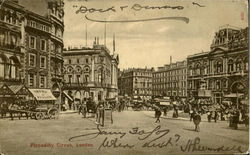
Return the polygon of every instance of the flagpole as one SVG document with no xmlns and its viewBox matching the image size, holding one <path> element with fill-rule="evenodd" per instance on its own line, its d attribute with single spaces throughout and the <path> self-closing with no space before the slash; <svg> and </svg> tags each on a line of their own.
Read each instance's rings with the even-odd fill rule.
<svg viewBox="0 0 250 155">
<path fill-rule="evenodd" d="M 86 48 L 87 46 L 87 22 L 85 25 L 85 30 L 86 32 L 85 31 L 86 43 Z"/>
<path fill-rule="evenodd" d="M 104 37 L 104 44 L 106 47 L 106 17 L 105 19 L 105 24 Z"/>
</svg>

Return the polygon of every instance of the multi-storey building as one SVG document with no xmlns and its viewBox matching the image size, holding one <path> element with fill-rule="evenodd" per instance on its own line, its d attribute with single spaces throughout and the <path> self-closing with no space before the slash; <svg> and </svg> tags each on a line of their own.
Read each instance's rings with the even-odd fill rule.
<svg viewBox="0 0 250 155">
<path fill-rule="evenodd" d="M 189 96 L 193 96 L 197 97 L 201 96 L 210 97 L 213 99 L 214 103 L 220 103 L 225 98 L 230 97 L 232 98 L 241 96 L 248 97 L 249 87 L 249 72 L 248 63 L 249 59 L 248 42 L 248 27 L 244 29 L 235 28 L 228 25 L 220 27 L 219 31 L 215 33 L 214 39 L 210 51 L 192 55 L 188 56 L 187 60 L 188 68 L 188 88 Z"/>
<path fill-rule="evenodd" d="M 120 94 L 124 96 L 125 95 L 127 95 L 133 98 L 150 99 L 152 96 L 152 74 L 154 70 L 152 67 L 151 69 L 145 68 L 146 69 L 140 68 L 130 68 L 132 69 L 123 70 L 120 77 Z"/>
<path fill-rule="evenodd" d="M 163 66 L 164 67 L 158 67 L 158 70 L 153 73 L 153 96 L 166 96 L 170 97 L 174 99 L 177 97 L 182 98 L 187 96 L 186 83 L 187 85 L 187 63 L 184 59 L 184 61 L 173 63 L 168 64 Z"/>
<path fill-rule="evenodd" d="M 24 13 L 25 12 L 24 7 L 23 7 L 14 2 L 8 1 L 7 1 L 1 6 L 0 13 L 0 83 L 12 84 L 16 84 L 21 83 L 22 78 L 23 80 L 22 73 L 22 69 L 25 50 L 24 45 L 24 40 L 22 39 L 25 33 L 24 30 L 24 22 L 25 24 Z"/>
<path fill-rule="evenodd" d="M 64 81 L 63 90 L 69 95 L 73 97 L 76 101 L 80 101 L 86 98 L 91 97 L 94 101 L 107 99 L 108 98 L 118 98 L 118 83 L 117 85 L 118 77 L 118 70 L 119 58 L 117 54 L 111 54 L 109 50 L 106 46 L 102 45 L 95 41 L 93 47 L 94 48 L 87 48 L 85 47 L 81 48 L 69 49 L 65 49 L 63 53 L 64 59 L 64 69 L 63 67 Z"/>
<path fill-rule="evenodd" d="M 7 85 L 16 84 L 24 84 L 29 88 L 50 88 L 57 99 L 57 102 L 60 103 L 60 98 L 62 82 L 62 73 L 61 73 L 63 62 L 62 52 L 63 46 L 63 33 L 64 29 L 63 18 L 64 14 L 63 7 L 64 4 L 62 0 L 53 0 L 43 1 L 44 5 L 39 8 L 43 11 L 38 12 L 33 12 L 37 10 L 31 5 L 28 4 L 34 2 L 30 0 L 23 1 L 9 0 L 3 2 L 0 11 L 0 22 L 1 26 L 0 33 L 0 83 L 6 83 Z"/>
</svg>

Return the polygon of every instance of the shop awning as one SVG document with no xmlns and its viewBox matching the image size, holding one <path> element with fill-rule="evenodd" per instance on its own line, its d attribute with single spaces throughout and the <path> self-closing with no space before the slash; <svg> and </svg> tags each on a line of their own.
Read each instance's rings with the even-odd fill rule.
<svg viewBox="0 0 250 155">
<path fill-rule="evenodd" d="M 228 98 L 234 98 L 241 97 L 245 94 L 237 93 L 239 94 L 235 93 L 230 93 L 232 94 L 228 94 L 223 97 Z"/>
<path fill-rule="evenodd" d="M 73 102 L 73 100 L 64 90 L 63 93 L 69 100 Z"/>
<path fill-rule="evenodd" d="M 35 98 L 36 100 L 41 101 L 56 100 L 56 99 L 52 93 L 50 89 L 29 89 L 32 94 Z"/>
</svg>

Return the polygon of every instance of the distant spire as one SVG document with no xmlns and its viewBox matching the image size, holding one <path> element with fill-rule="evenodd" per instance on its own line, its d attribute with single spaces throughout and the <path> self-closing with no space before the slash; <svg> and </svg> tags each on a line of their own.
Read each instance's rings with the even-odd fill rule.
<svg viewBox="0 0 250 155">
<path fill-rule="evenodd" d="M 106 17 L 105 19 L 105 23 L 104 36 L 104 45 L 106 45 Z"/>
<path fill-rule="evenodd" d="M 115 52 L 115 34 L 113 34 L 113 56 Z"/>
</svg>

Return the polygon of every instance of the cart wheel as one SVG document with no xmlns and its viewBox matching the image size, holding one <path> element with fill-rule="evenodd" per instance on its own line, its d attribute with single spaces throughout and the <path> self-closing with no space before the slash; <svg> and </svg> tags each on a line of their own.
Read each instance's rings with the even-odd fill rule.
<svg viewBox="0 0 250 155">
<path fill-rule="evenodd" d="M 53 108 L 52 108 L 48 110 L 48 114 L 50 119 L 58 119 L 59 117 L 59 111 L 57 109 Z"/>
<path fill-rule="evenodd" d="M 45 116 L 43 112 L 37 112 L 35 115 L 36 119 L 39 120 L 44 119 Z"/>
</svg>

